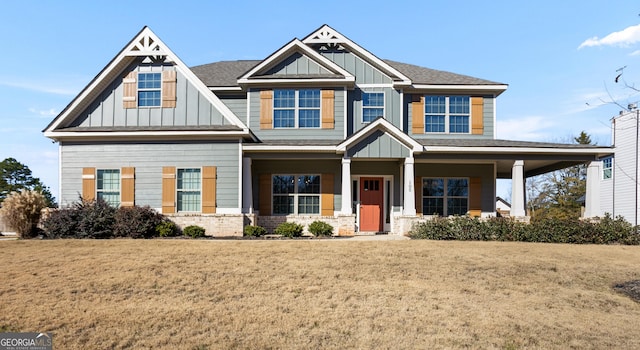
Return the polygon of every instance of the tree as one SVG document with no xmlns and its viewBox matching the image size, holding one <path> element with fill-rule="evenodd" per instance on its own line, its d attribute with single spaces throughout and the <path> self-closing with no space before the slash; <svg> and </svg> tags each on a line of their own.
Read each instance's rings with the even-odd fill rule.
<svg viewBox="0 0 640 350">
<path fill-rule="evenodd" d="M 536 188 L 530 191 L 533 195 L 527 204 L 533 219 L 538 219 L 551 217 L 563 219 L 575 218 L 579 218 L 581 214 L 581 203 L 586 193 L 586 174 L 587 170 L 586 165 L 582 164 L 555 171 L 542 176 L 542 183 L 534 181 Z M 574 137 L 573 141 L 578 144 L 587 145 L 593 144 L 591 138 L 586 132 L 582 131 L 578 137 Z"/>
<path fill-rule="evenodd" d="M 48 187 L 43 184 L 39 178 L 33 176 L 31 170 L 25 165 L 12 158 L 5 158 L 0 164 L 0 204 L 12 192 L 18 192 L 22 190 L 32 190 L 40 193 L 45 197 L 46 205 L 49 207 L 57 207 L 55 200 Z"/>
</svg>

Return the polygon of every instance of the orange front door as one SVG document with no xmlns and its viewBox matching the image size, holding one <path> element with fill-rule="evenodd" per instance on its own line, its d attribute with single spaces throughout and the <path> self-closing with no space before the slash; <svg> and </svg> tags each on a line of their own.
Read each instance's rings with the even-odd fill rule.
<svg viewBox="0 0 640 350">
<path fill-rule="evenodd" d="M 379 232 L 383 231 L 383 223 L 382 219 L 383 207 L 383 202 L 384 198 L 383 193 L 383 178 L 363 178 L 360 179 L 360 196 L 361 200 L 360 213 L 360 231 L 375 232 Z"/>
</svg>

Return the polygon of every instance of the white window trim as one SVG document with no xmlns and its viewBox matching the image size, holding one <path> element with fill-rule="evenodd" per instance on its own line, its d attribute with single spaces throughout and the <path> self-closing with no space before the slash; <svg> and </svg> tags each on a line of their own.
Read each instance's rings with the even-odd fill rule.
<svg viewBox="0 0 640 350">
<path fill-rule="evenodd" d="M 614 158 L 610 156 L 611 157 L 608 157 L 602 158 L 602 171 L 601 176 L 602 180 L 611 180 L 613 177 L 613 166 Z M 606 160 L 610 160 L 610 167 L 605 167 L 605 162 Z M 609 170 L 609 177 L 605 177 L 605 171 L 608 170 Z"/>
<path fill-rule="evenodd" d="M 162 91 L 163 83 L 163 71 L 156 71 L 152 69 L 150 70 L 143 70 L 141 69 L 138 74 L 136 81 L 136 99 L 138 108 L 162 108 L 162 99 L 163 95 Z M 142 74 L 160 74 L 160 88 L 139 88 L 140 76 Z M 160 94 L 160 102 L 158 105 L 148 106 L 140 106 L 140 97 L 139 93 L 141 92 L 150 91 L 158 91 Z"/>
<path fill-rule="evenodd" d="M 277 174 L 272 174 L 271 177 L 271 215 L 276 216 L 298 215 L 309 216 L 320 216 L 322 212 L 322 178 L 321 174 L 311 173 L 281 173 Z M 300 176 L 317 176 L 320 180 L 319 194 L 310 194 L 306 193 L 300 194 L 298 191 L 297 181 Z M 277 176 L 294 176 L 294 192 L 289 194 L 275 194 L 273 191 L 273 179 Z M 300 195 L 307 196 L 316 196 L 320 199 L 318 201 L 319 205 L 318 209 L 318 213 L 304 213 L 302 214 L 298 213 L 298 208 L 299 202 L 298 200 Z M 274 210 L 274 200 L 275 196 L 285 197 L 293 196 L 294 200 L 294 212 L 289 214 L 275 213 Z"/>
<path fill-rule="evenodd" d="M 120 169 L 116 168 L 98 168 L 97 170 L 96 168 L 95 179 L 95 199 L 99 198 L 99 193 L 110 192 L 116 192 L 114 191 L 106 191 L 103 189 L 99 189 L 99 185 L 98 187 L 100 181 L 99 176 L 100 171 L 117 171 L 118 175 L 118 203 L 117 207 L 121 207 L 120 206 L 122 202 L 121 198 L 122 192 L 122 174 Z"/>
<path fill-rule="evenodd" d="M 202 175 L 203 171 L 202 167 L 181 167 L 175 169 L 175 211 L 178 213 L 202 213 Z M 193 189 L 186 190 L 178 188 L 179 178 L 178 174 L 180 173 L 180 170 L 187 170 L 189 169 L 199 169 L 200 171 L 199 186 L 198 190 L 200 194 L 200 204 L 198 210 L 194 211 L 179 210 L 178 201 L 179 196 L 178 195 L 179 192 L 191 192 L 195 190 Z"/>
<path fill-rule="evenodd" d="M 373 121 L 364 121 L 364 110 L 367 109 L 377 109 L 382 108 L 383 113 L 382 116 L 383 119 L 386 119 L 386 112 L 385 108 L 386 102 L 386 96 L 385 91 L 362 91 L 361 106 L 361 120 L 360 120 L 362 124 L 368 124 L 372 122 Z M 375 94 L 382 94 L 383 98 L 383 105 L 381 106 L 365 106 L 364 103 L 364 94 Z"/>
<path fill-rule="evenodd" d="M 447 213 L 447 198 L 467 198 L 467 208 L 466 212 L 469 212 L 469 207 L 470 177 L 458 177 L 454 176 L 448 177 L 437 177 L 429 176 L 427 177 L 420 177 L 420 187 L 421 195 L 420 197 L 422 201 L 426 198 L 443 198 L 443 212 L 440 216 L 444 217 L 453 216 Z M 447 194 L 447 181 L 451 179 L 463 179 L 467 180 L 467 196 L 453 196 L 449 197 Z M 443 196 L 424 196 L 423 188 L 424 188 L 424 179 L 442 179 L 443 181 L 444 189 Z M 432 213 L 425 213 L 423 202 L 421 203 L 423 215 L 428 216 L 433 216 Z"/>
<path fill-rule="evenodd" d="M 425 102 L 423 108 L 424 132 L 427 134 L 440 134 L 463 135 L 468 135 L 472 133 L 472 122 L 471 117 L 472 110 L 471 101 L 471 97 L 466 95 L 423 95 L 426 96 L 440 96 L 445 97 L 445 114 L 444 112 L 445 120 L 445 132 L 438 132 L 426 131 L 427 126 L 426 119 L 427 115 L 426 110 L 427 103 L 425 98 Z M 461 97 L 465 97 L 468 99 L 469 109 L 469 114 L 461 114 L 450 113 L 450 96 Z M 468 118 L 468 132 L 450 132 L 450 116 L 464 116 L 466 115 Z M 430 116 L 442 115 L 441 114 L 431 113 Z"/>
<path fill-rule="evenodd" d="M 273 115 L 272 120 L 272 128 L 275 129 L 303 129 L 301 130 L 310 129 L 322 129 L 322 89 L 308 88 L 303 88 L 301 89 L 274 89 L 274 95 L 272 101 L 272 111 Z M 293 90 L 294 92 L 295 106 L 292 108 L 276 108 L 279 110 L 294 110 L 294 127 L 275 127 L 275 113 L 276 109 L 275 104 L 275 90 Z M 319 91 L 319 96 L 320 102 L 318 108 L 304 108 L 299 107 L 299 94 L 300 90 L 315 90 Z M 319 112 L 319 123 L 318 127 L 299 127 L 299 110 L 315 110 L 317 109 Z"/>
</svg>

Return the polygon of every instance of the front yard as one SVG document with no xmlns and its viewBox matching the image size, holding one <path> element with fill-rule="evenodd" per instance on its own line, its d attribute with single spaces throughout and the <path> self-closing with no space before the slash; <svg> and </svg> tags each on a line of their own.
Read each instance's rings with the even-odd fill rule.
<svg viewBox="0 0 640 350">
<path fill-rule="evenodd" d="M 426 240 L 369 242 L 337 240 L 282 241 L 150 240 L 117 239 L 113 240 L 37 240 L 0 242 L 1 281 L 0 286 L 0 331 L 53 332 L 54 349 L 110 348 L 178 348 L 182 349 L 307 348 L 488 348 L 507 349 L 530 348 L 640 348 L 640 304 L 613 289 L 617 283 L 640 279 L 640 246 L 577 245 L 491 242 L 431 241 Z"/>
</svg>

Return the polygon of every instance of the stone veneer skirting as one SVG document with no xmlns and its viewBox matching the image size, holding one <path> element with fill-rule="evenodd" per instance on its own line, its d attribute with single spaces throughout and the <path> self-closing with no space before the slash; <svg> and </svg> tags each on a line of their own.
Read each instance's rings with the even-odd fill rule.
<svg viewBox="0 0 640 350">
<path fill-rule="evenodd" d="M 257 216 L 257 225 L 264 227 L 269 233 L 273 233 L 276 227 L 283 222 L 294 222 L 304 226 L 304 234 L 308 233 L 308 225 L 315 221 L 322 221 L 327 223 L 334 228 L 334 235 L 341 236 L 353 236 L 355 233 L 355 215 L 323 216 L 313 216 L 291 215 L 285 216 Z"/>
<path fill-rule="evenodd" d="M 191 225 L 195 225 L 205 228 L 205 236 L 222 237 L 243 237 L 243 227 L 250 224 L 251 220 L 247 215 L 243 214 L 175 214 L 171 215 L 164 215 L 175 223 L 182 229 Z"/>
</svg>

